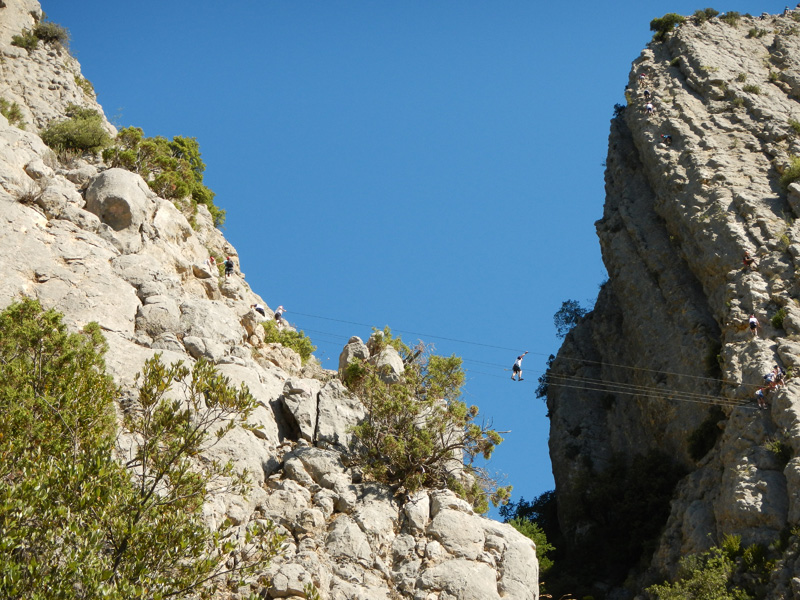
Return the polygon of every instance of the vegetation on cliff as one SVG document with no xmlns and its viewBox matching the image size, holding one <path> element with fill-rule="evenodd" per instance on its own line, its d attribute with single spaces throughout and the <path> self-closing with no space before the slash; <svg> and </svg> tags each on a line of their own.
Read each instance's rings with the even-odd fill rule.
<svg viewBox="0 0 800 600">
<path fill-rule="evenodd" d="M 477 406 L 467 406 L 460 398 L 464 377 L 460 357 L 447 357 L 425 352 L 423 348 L 412 350 L 398 337 L 393 337 L 389 328 L 385 328 L 378 344 L 393 347 L 400 355 L 405 366 L 402 381 L 388 382 L 379 368 L 369 361 L 356 359 L 347 366 L 343 379 L 346 386 L 362 400 L 367 411 L 366 419 L 353 429 L 357 443 L 357 462 L 369 476 L 380 482 L 401 487 L 409 494 L 423 487 L 452 489 L 471 502 L 479 512 L 487 512 L 489 500 L 496 505 L 508 501 L 512 486 L 501 487 L 472 462 L 478 457 L 488 460 L 497 444 L 503 442 L 500 434 L 489 425 L 475 423 L 479 413 Z M 473 475 L 471 484 L 465 486 L 459 475 L 464 468 L 463 458 L 467 459 L 467 471 Z"/>
<path fill-rule="evenodd" d="M 145 137 L 142 128 L 128 127 L 120 130 L 113 144 L 103 152 L 103 159 L 113 167 L 120 167 L 139 174 L 145 179 L 151 189 L 161 197 L 173 200 L 181 208 L 181 203 L 188 199 L 193 209 L 199 204 L 205 205 L 211 214 L 216 226 L 221 226 L 225 219 L 225 211 L 216 206 L 213 201 L 215 193 L 202 183 L 205 165 L 202 160 L 198 142 L 195 138 L 176 136 L 170 141 L 161 136 Z"/>
<path fill-rule="evenodd" d="M 37 301 L 22 300 L 0 313 L 0 444 L 0 596 L 7 599 L 94 598 L 193 598 L 222 584 L 235 586 L 239 577 L 274 554 L 281 540 L 263 528 L 250 530 L 248 550 L 231 569 L 225 565 L 235 545 L 201 523 L 201 507 L 211 490 L 247 488 L 246 475 L 234 473 L 231 465 L 197 461 L 201 452 L 229 429 L 244 422 L 256 403 L 245 387 L 235 389 L 207 363 L 199 361 L 192 370 L 178 363 L 167 368 L 157 356 L 146 363 L 141 379 L 139 395 L 124 417 L 122 436 L 118 438 L 114 406 L 117 389 L 105 371 L 103 356 L 106 346 L 97 324 L 88 324 L 80 334 L 69 333 L 57 311 L 43 311 Z M 181 391 L 171 396 L 173 386 Z"/>
</svg>

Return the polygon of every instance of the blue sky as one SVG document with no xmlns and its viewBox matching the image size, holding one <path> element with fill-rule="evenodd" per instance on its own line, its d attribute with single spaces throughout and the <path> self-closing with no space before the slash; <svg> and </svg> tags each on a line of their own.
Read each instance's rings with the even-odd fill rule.
<svg viewBox="0 0 800 600">
<path fill-rule="evenodd" d="M 367 338 L 371 327 L 390 326 L 412 345 L 421 338 L 441 353 L 462 355 L 467 373 L 465 396 L 498 430 L 510 430 L 488 467 L 514 486 L 514 499 L 534 497 L 553 488 L 545 406 L 533 395 L 546 358 L 559 348 L 552 317 L 566 298 L 591 303 L 606 276 L 593 224 L 602 214 L 608 130 L 615 103 L 621 103 L 631 64 L 651 38 L 649 21 L 671 11 L 686 15 L 706 6 L 684 1 L 569 2 L 441 0 L 349 2 L 162 0 L 131 2 L 41 0 L 47 17 L 71 30 L 71 46 L 106 113 L 118 127 L 136 125 L 148 135 L 197 137 L 206 167 L 205 181 L 228 216 L 223 232 L 237 250 L 249 285 L 272 307 L 285 305 L 288 319 L 312 338 L 324 367 L 336 369 L 340 349 L 352 334 Z M 784 3 L 731 1 L 713 8 L 754 14 L 782 12 Z M 527 349 L 523 383 L 510 382 L 510 366 Z"/>
</svg>

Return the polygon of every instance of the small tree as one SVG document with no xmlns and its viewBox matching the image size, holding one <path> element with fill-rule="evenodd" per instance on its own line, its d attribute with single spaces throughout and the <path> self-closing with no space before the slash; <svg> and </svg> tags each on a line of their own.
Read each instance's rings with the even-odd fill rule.
<svg viewBox="0 0 800 600">
<path fill-rule="evenodd" d="M 134 447 L 126 467 L 115 460 L 116 422 L 113 403 L 118 391 L 106 373 L 102 356 L 106 346 L 97 324 L 89 324 L 81 334 L 69 333 L 56 311 L 43 311 L 37 301 L 23 300 L 0 313 L 0 495 L 0 597 L 10 600 L 107 598 L 113 600 L 183 598 L 188 600 L 210 592 L 220 583 L 236 586 L 238 578 L 275 554 L 282 540 L 263 527 L 250 528 L 244 541 L 247 549 L 230 568 L 226 564 L 236 548 L 219 533 L 210 531 L 201 520 L 201 506 L 210 492 L 223 486 L 242 490 L 246 476 L 234 473 L 231 466 L 199 460 L 199 453 L 248 416 L 255 402 L 245 388 L 234 389 L 208 363 L 198 363 L 192 371 L 179 364 L 166 367 L 155 357 L 145 367 L 137 406 L 124 419 Z M 177 383 L 184 392 L 176 399 L 167 399 L 168 390 Z"/>
<path fill-rule="evenodd" d="M 561 308 L 554 314 L 554 322 L 556 329 L 556 335 L 560 338 L 564 338 L 574 326 L 578 324 L 583 317 L 588 313 L 588 310 L 580 306 L 579 302 L 575 300 L 567 300 L 562 303 Z"/>
<path fill-rule="evenodd" d="M 296 331 L 279 329 L 273 320 L 263 321 L 263 326 L 265 330 L 265 343 L 278 343 L 297 352 L 300 356 L 303 363 L 308 360 L 316 349 L 311 340 L 303 331 Z"/>
<path fill-rule="evenodd" d="M 103 157 L 111 166 L 124 168 L 139 174 L 147 181 L 150 188 L 164 198 L 179 202 L 189 199 L 194 207 L 198 204 L 204 204 L 211 214 L 216 226 L 221 226 L 225 219 L 225 212 L 213 203 L 215 193 L 203 184 L 203 176 L 205 165 L 202 160 L 198 142 L 195 138 L 176 136 L 171 141 L 161 136 L 150 138 L 145 137 L 142 128 L 128 127 L 120 130 L 112 146 L 104 150 Z"/>
<path fill-rule="evenodd" d="M 471 501 L 479 511 L 488 510 L 487 499 L 496 504 L 507 501 L 511 487 L 499 487 L 472 463 L 479 456 L 489 460 L 496 445 L 502 442 L 500 434 L 489 425 L 475 423 L 479 413 L 477 406 L 468 406 L 459 400 L 464 379 L 460 358 L 439 356 L 425 351 L 413 351 L 386 328 L 379 344 L 397 348 L 405 364 L 402 382 L 388 383 L 375 365 L 368 361 L 357 359 L 346 367 L 343 379 L 348 388 L 362 399 L 367 410 L 366 419 L 353 429 L 357 441 L 355 461 L 372 477 L 378 481 L 403 488 L 409 494 L 422 487 L 450 488 Z M 459 480 L 464 468 L 474 476 L 474 483 L 466 487 Z"/>
<path fill-rule="evenodd" d="M 697 555 L 687 556 L 681 559 L 679 575 L 677 582 L 651 586 L 646 590 L 654 600 L 749 600 L 753 598 L 742 589 L 733 585 L 731 580 L 736 569 L 736 565 L 734 561 L 722 548 L 715 547 L 707 552 Z"/>
<path fill-rule="evenodd" d="M 675 13 L 667 13 L 663 17 L 653 19 L 650 23 L 650 30 L 656 32 L 653 39 L 656 41 L 661 42 L 665 41 L 668 34 L 674 31 L 674 29 L 684 23 L 685 19 L 683 16 Z"/>
</svg>

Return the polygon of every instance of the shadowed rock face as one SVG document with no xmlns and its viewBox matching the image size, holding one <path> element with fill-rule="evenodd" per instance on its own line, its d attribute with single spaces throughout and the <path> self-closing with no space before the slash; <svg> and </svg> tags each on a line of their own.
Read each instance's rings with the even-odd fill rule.
<svg viewBox="0 0 800 600">
<path fill-rule="evenodd" d="M 800 227 L 795 211 L 796 193 L 782 189 L 779 178 L 800 150 L 800 137 L 790 123 L 799 120 L 800 42 L 792 15 L 742 19 L 737 28 L 715 19 L 702 25 L 684 24 L 663 43 L 651 43 L 634 62 L 627 85 L 628 106 L 611 122 L 603 215 L 596 225 L 609 280 L 601 289 L 594 311 L 568 335 L 553 366 L 548 402 L 551 418 L 550 445 L 561 523 L 569 541 L 577 545 L 598 523 L 585 499 L 614 456 L 629 461 L 658 449 L 689 473 L 672 493 L 668 519 L 652 560 L 651 573 L 674 573 L 679 557 L 719 543 L 724 534 L 741 534 L 743 545 L 772 542 L 800 513 L 798 489 L 800 458 L 783 465 L 763 444 L 770 439 L 783 439 L 796 453 L 800 448 L 800 386 L 794 381 L 768 394 L 769 411 L 755 409 L 754 393 L 774 364 L 797 371 L 800 361 L 800 309 L 797 304 Z M 710 403 L 722 404 L 721 434 L 706 456 L 691 450 L 690 437 L 709 416 Z M 788 571 L 776 571 L 770 585 L 776 597 L 790 588 Z M 757 337 L 752 336 L 746 323 L 751 313 L 761 322 Z M 742 267 L 745 250 L 757 258 L 757 271 Z M 645 89 L 656 112 L 647 115 Z M 781 323 L 771 320 L 780 309 L 785 315 Z M 749 33 L 755 28 L 767 32 L 759 37 Z"/>
<path fill-rule="evenodd" d="M 254 489 L 246 496 L 215 494 L 203 509 L 206 521 L 213 527 L 230 527 L 229 533 L 244 544 L 244 529 L 254 520 L 271 519 L 290 541 L 266 573 L 266 598 L 299 597 L 308 582 L 314 583 L 325 600 L 420 598 L 496 598 L 531 600 L 538 598 L 538 568 L 533 543 L 509 526 L 484 518 L 450 492 L 424 490 L 407 503 L 387 488 L 365 482 L 341 461 L 350 446 L 353 426 L 364 418 L 364 405 L 314 359 L 303 365 L 299 354 L 277 343 L 266 343 L 262 323 L 273 314 L 266 301 L 250 288 L 239 268 L 246 262 L 223 237 L 203 205 L 193 214 L 183 214 L 170 202 L 156 196 L 139 175 L 106 166 L 97 155 L 61 163 L 35 133 L 12 126 L 0 115 L 0 308 L 23 295 L 39 299 L 46 308 L 57 308 L 73 330 L 96 320 L 108 341 L 107 368 L 122 390 L 120 415 L 135 396 L 135 376 L 156 352 L 164 362 L 210 360 L 234 385 L 245 384 L 259 403 L 247 428 L 238 428 L 221 438 L 206 457 L 249 470 Z M 32 0 L 7 0 L 0 4 L 0 42 L 4 79 L 0 84 L 0 96 L 19 104 L 27 122 L 39 128 L 64 117 L 67 103 L 102 110 L 76 83 L 81 67 L 63 49 L 44 45 L 30 53 L 10 45 L 11 36 L 33 25 L 42 8 Z M 208 262 L 209 255 L 233 257 L 237 273 L 226 279 Z M 386 376 L 400 377 L 404 369 L 398 354 L 385 353 Z M 370 356 L 361 340 L 351 356 Z M 252 304 L 264 306 L 267 317 L 253 311 Z M 123 440 L 127 453 L 136 440 Z"/>
</svg>

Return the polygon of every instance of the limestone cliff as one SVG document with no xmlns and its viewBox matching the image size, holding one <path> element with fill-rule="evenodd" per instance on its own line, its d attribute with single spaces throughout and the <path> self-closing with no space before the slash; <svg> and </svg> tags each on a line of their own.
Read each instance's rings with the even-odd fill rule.
<svg viewBox="0 0 800 600">
<path fill-rule="evenodd" d="M 603 526 L 593 499 L 610 466 L 624 463 L 632 475 L 635 459 L 653 452 L 686 474 L 667 494 L 664 517 L 657 523 L 655 541 L 627 582 L 631 595 L 659 577 L 674 573 L 680 557 L 719 544 L 725 534 L 741 535 L 743 544 L 770 544 L 797 526 L 800 513 L 800 382 L 795 377 L 767 394 L 768 410 L 758 410 L 754 394 L 775 364 L 797 375 L 800 364 L 800 193 L 800 188 L 781 186 L 781 177 L 800 150 L 800 9 L 781 15 L 725 21 L 715 17 L 701 24 L 690 18 L 661 42 L 652 41 L 633 64 L 626 90 L 627 105 L 612 119 L 606 173 L 606 203 L 597 230 L 608 275 L 593 312 L 568 335 L 551 370 L 548 404 L 551 420 L 550 445 L 561 527 L 573 549 Z M 800 570 L 794 541 L 770 577 L 766 598 L 800 598 Z M 777 442 L 792 448 L 788 464 L 771 450 Z M 750 313 L 761 323 L 756 337 L 747 328 Z M 742 262 L 745 251 L 756 257 L 757 268 L 747 268 Z"/>
<path fill-rule="evenodd" d="M 395 497 L 388 489 L 362 480 L 342 463 L 340 452 L 364 409 L 331 372 L 322 370 L 313 359 L 304 366 L 296 353 L 277 344 L 267 344 L 261 322 L 274 316 L 268 307 L 264 317 L 249 307 L 266 303 L 250 287 L 240 269 L 246 262 L 225 239 L 202 205 L 190 221 L 172 202 L 158 197 L 139 175 L 106 165 L 98 156 L 58 156 L 43 143 L 37 131 L 64 117 L 69 104 L 101 110 L 81 76 L 79 64 L 59 44 L 43 43 L 30 52 L 10 44 L 12 38 L 41 19 L 41 8 L 35 0 L 0 1 L 0 97 L 19 106 L 26 125 L 24 130 L 0 116 L 0 307 L 26 295 L 64 313 L 67 324 L 76 329 L 93 320 L 101 325 L 109 346 L 106 364 L 122 390 L 120 411 L 134 392 L 134 378 L 146 359 L 160 351 L 165 361 L 208 359 L 235 384 L 244 382 L 261 405 L 251 420 L 261 429 L 236 429 L 214 446 L 215 457 L 249 469 L 255 485 L 249 496 L 219 495 L 205 507 L 206 520 L 217 528 L 232 522 L 231 535 L 241 535 L 248 521 L 271 518 L 290 540 L 265 577 L 265 598 L 301 598 L 305 583 L 314 582 L 325 600 L 407 598 L 481 600 L 496 598 L 527 600 L 538 598 L 538 570 L 533 543 L 510 526 L 486 519 L 449 491 L 423 491 L 409 503 Z M 234 276 L 224 277 L 206 261 L 210 255 L 231 256 L 236 266 Z"/>
</svg>

